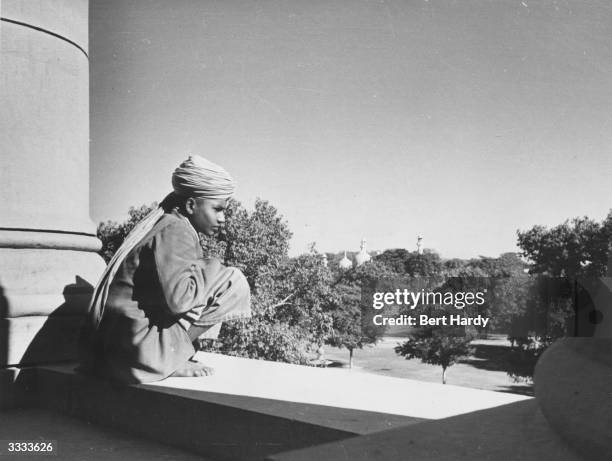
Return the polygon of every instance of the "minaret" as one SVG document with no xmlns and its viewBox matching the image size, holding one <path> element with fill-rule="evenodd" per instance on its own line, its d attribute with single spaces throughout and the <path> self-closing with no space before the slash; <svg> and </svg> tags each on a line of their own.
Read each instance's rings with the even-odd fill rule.
<svg viewBox="0 0 612 461">
<path fill-rule="evenodd" d="M 365 238 L 362 238 L 361 244 L 360 251 L 355 258 L 357 267 L 358 266 L 360 266 L 365 263 L 370 261 L 371 260 L 371 256 L 367 253 L 366 248 L 366 243 L 367 243 Z"/>
</svg>

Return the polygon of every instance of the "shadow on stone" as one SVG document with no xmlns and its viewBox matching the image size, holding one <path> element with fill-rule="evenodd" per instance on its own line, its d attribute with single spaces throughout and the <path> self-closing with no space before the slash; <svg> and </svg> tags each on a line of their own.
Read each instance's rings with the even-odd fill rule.
<svg viewBox="0 0 612 461">
<path fill-rule="evenodd" d="M 93 291 L 93 286 L 77 275 L 74 284 L 66 285 L 63 290 L 64 303 L 55 309 L 46 319 L 25 350 L 20 363 L 28 366 L 41 364 L 74 360 L 78 358 L 78 345 L 79 335 L 85 318 L 85 314 Z"/>
<path fill-rule="evenodd" d="M 92 285 L 77 275 L 74 283 L 66 285 L 63 290 L 64 302 L 56 308 L 47 316 L 41 315 L 23 316 L 1 319 L 3 332 L 0 341 L 0 360 L 9 367 L 0 370 L 0 390 L 1 388 L 0 408 L 29 407 L 37 404 L 36 373 L 36 366 L 45 364 L 72 361 L 78 358 L 78 340 L 84 317 L 93 289 Z M 0 286 L 0 309 L 4 316 L 10 312 L 9 302 L 4 293 L 4 289 Z"/>
</svg>

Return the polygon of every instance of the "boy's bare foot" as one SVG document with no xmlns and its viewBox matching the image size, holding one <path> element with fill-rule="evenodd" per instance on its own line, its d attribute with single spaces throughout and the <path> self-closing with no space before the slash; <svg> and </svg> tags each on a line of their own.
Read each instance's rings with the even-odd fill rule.
<svg viewBox="0 0 612 461">
<path fill-rule="evenodd" d="M 184 365 L 180 367 L 170 376 L 175 377 L 196 377 L 209 376 L 214 374 L 214 368 L 207 366 L 200 362 L 190 359 L 184 364 Z"/>
</svg>

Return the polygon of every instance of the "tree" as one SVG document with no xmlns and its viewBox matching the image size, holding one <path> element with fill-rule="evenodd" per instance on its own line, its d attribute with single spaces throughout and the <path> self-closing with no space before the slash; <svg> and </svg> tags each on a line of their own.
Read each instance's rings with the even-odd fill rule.
<svg viewBox="0 0 612 461">
<path fill-rule="evenodd" d="M 486 334 L 492 329 L 500 330 L 509 327 L 511 318 L 519 313 L 521 308 L 525 306 L 519 296 L 524 292 L 520 290 L 527 282 L 528 277 L 525 273 L 526 264 L 517 253 L 505 253 L 496 258 L 482 256 L 465 261 L 461 264 L 457 264 L 448 274 L 449 278 L 446 285 L 453 291 L 480 292 L 485 296 L 486 302 L 479 306 L 466 307 L 466 312 L 470 314 L 488 316 L 490 320 L 482 333 Z"/>
<path fill-rule="evenodd" d="M 419 359 L 424 363 L 442 366 L 442 383 L 446 385 L 446 370 L 461 358 L 473 354 L 474 350 L 469 344 L 473 338 L 458 328 L 439 326 L 417 328 L 410 338 L 410 339 L 402 344 L 395 347 L 395 352 L 407 359 Z"/>
<path fill-rule="evenodd" d="M 150 205 L 142 205 L 139 207 L 130 207 L 128 214 L 128 219 L 123 223 L 119 223 L 115 221 L 108 221 L 99 223 L 97 230 L 97 236 L 102 242 L 102 247 L 99 253 L 104 259 L 108 263 L 114 254 L 123 242 L 125 238 L 138 222 L 142 220 L 150 211 L 157 207 L 157 202 Z"/>
<path fill-rule="evenodd" d="M 311 339 L 311 343 L 321 345 L 331 332 L 332 320 L 329 307 L 333 301 L 333 295 L 331 285 L 331 273 L 324 264 L 322 255 L 315 251 L 282 261 L 281 265 L 260 278 L 257 287 L 255 304 L 266 308 L 268 316 L 278 322 L 282 322 L 291 327 L 303 329 Z"/>
<path fill-rule="evenodd" d="M 522 318 L 528 311 L 530 303 L 533 298 L 533 277 L 526 274 L 522 274 L 514 277 L 507 277 L 496 279 L 494 287 L 490 292 L 490 306 L 488 311 L 490 318 L 491 328 L 495 331 L 507 333 L 511 337 L 516 337 L 520 336 L 519 330 L 524 330 L 520 328 L 518 319 Z"/>
<path fill-rule="evenodd" d="M 311 352 L 319 347 L 331 332 L 332 318 L 327 309 L 331 301 L 331 273 L 324 263 L 323 257 L 313 247 L 311 253 L 292 258 L 287 255 L 291 233 L 286 222 L 273 206 L 267 202 L 258 199 L 252 212 L 247 211 L 236 202 L 230 207 L 226 216 L 225 231 L 221 238 L 221 243 L 204 242 L 209 252 L 222 251 L 225 263 L 242 269 L 252 289 L 252 319 L 240 322 L 227 322 L 222 328 L 219 339 L 214 347 L 226 354 L 296 363 L 307 363 Z"/>
<path fill-rule="evenodd" d="M 261 272 L 268 268 L 276 267 L 288 257 L 289 242 L 292 234 L 287 223 L 282 215 L 278 214 L 278 210 L 267 201 L 257 198 L 252 212 L 247 211 L 239 202 L 232 200 L 226 212 L 226 223 L 224 231 L 219 238 L 224 244 L 224 253 L 223 258 L 226 265 L 238 267 L 242 269 L 253 289 L 256 285 L 257 279 Z"/>
<path fill-rule="evenodd" d="M 546 311 L 548 325 L 553 335 L 561 335 L 575 327 L 575 312 L 583 312 L 596 313 L 596 307 L 585 286 L 601 283 L 598 278 L 606 275 L 612 263 L 612 210 L 600 224 L 587 217 L 575 218 L 553 227 L 533 226 L 529 231 L 518 231 L 518 244 L 532 264 L 529 273 L 549 278 L 548 282 L 538 282 L 548 284 L 546 298 L 538 309 Z M 580 325 L 579 330 L 592 328 L 592 323 L 585 322 Z M 556 294 L 550 291 L 556 285 Z M 602 290 L 609 290 L 602 284 Z M 544 288 L 540 287 L 540 294 Z"/>
<path fill-rule="evenodd" d="M 397 274 L 392 271 L 384 264 L 375 260 L 345 271 L 338 270 L 335 274 L 335 280 L 332 286 L 334 296 L 330 305 L 329 310 L 332 320 L 332 327 L 331 334 L 327 339 L 326 343 L 337 347 L 346 347 L 349 352 L 349 367 L 352 367 L 354 349 L 362 349 L 364 345 L 376 343 L 385 331 L 384 327 L 375 327 L 371 320 L 371 309 L 363 305 L 364 291 L 370 289 L 381 281 L 397 277 Z"/>
<path fill-rule="evenodd" d="M 458 258 L 454 258 L 443 261 L 442 265 L 442 269 L 443 273 L 452 276 L 457 276 L 463 269 L 466 265 L 468 261 Z"/>
<path fill-rule="evenodd" d="M 576 314 L 579 308 L 587 311 L 594 308 L 591 297 L 580 285 L 580 280 L 602 277 L 606 275 L 610 266 L 612 245 L 612 210 L 605 218 L 600 224 L 585 216 L 572 219 L 550 228 L 537 225 L 526 231 L 517 231 L 518 245 L 527 259 L 531 262 L 530 269 L 529 286 L 521 290 L 528 295 L 516 294 L 524 300 L 525 309 L 513 317 L 510 336 L 513 343 L 511 376 L 521 378 L 531 378 L 536 360 L 551 342 L 573 331 L 575 327 Z"/>
<path fill-rule="evenodd" d="M 364 335 L 362 328 L 362 318 L 361 291 L 359 287 L 355 285 L 345 284 L 337 284 L 335 287 L 335 298 L 333 302 L 333 307 L 330 311 L 332 319 L 332 330 L 330 335 L 327 340 L 327 344 L 337 347 L 346 347 L 349 352 L 349 368 L 352 368 L 353 362 L 353 351 L 357 348 L 361 349 L 366 344 L 370 343 L 376 339 Z"/>
<path fill-rule="evenodd" d="M 543 226 L 537 225 L 526 231 L 517 231 L 518 245 L 525 255 L 533 264 L 530 271 L 532 273 L 561 277 L 592 276 L 605 276 L 612 247 L 612 210 L 601 224 L 586 217 L 572 219 L 549 229 Z"/>
<path fill-rule="evenodd" d="M 360 288 L 377 282 L 380 280 L 396 278 L 398 275 L 385 264 L 375 259 L 364 264 L 349 269 L 345 271 L 338 271 L 335 275 L 335 283 L 346 283 L 358 286 Z"/>
<path fill-rule="evenodd" d="M 406 264 L 406 273 L 412 277 L 436 276 L 440 274 L 442 269 L 442 262 L 439 254 L 434 250 L 426 248 L 420 255 L 417 251 L 411 253 L 411 257 Z"/>
<path fill-rule="evenodd" d="M 441 259 L 438 253 L 430 249 L 425 249 L 421 254 L 416 251 L 410 252 L 404 249 L 386 250 L 373 258 L 378 262 L 385 264 L 391 270 L 397 274 L 402 275 L 406 274 L 412 277 L 431 276 L 440 274 L 442 270 L 443 266 Z"/>
<path fill-rule="evenodd" d="M 322 345 L 331 332 L 332 318 L 327 309 L 331 297 L 329 280 L 330 275 L 323 264 L 321 254 L 308 254 L 285 260 L 278 267 L 265 269 L 260 274 L 257 285 L 252 297 L 253 318 L 239 322 L 225 322 L 215 348 L 224 354 L 303 364 L 308 363 L 312 352 Z"/>
<path fill-rule="evenodd" d="M 407 270 L 406 266 L 407 266 L 408 261 L 412 258 L 412 254 L 408 250 L 400 248 L 390 249 L 384 251 L 378 255 L 374 256 L 374 260 L 384 264 L 391 270 L 396 273 L 400 275 L 405 274 Z"/>
<path fill-rule="evenodd" d="M 494 278 L 519 276 L 524 275 L 525 269 L 529 266 L 521 259 L 520 254 L 511 252 L 501 254 L 498 258 L 494 258 L 482 256 L 468 260 L 464 265 L 461 272 L 463 274 L 469 274 L 469 276 L 481 276 Z"/>
</svg>

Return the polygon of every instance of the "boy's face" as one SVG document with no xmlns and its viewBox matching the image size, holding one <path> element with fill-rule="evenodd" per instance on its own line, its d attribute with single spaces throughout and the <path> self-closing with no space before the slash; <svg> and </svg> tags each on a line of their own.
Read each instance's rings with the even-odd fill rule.
<svg viewBox="0 0 612 461">
<path fill-rule="evenodd" d="M 199 232 L 209 236 L 214 235 L 225 222 L 225 218 L 224 213 L 227 206 L 228 199 L 215 199 L 191 198 L 187 200 L 185 208 L 187 213 L 187 216 L 194 228 Z"/>
</svg>

